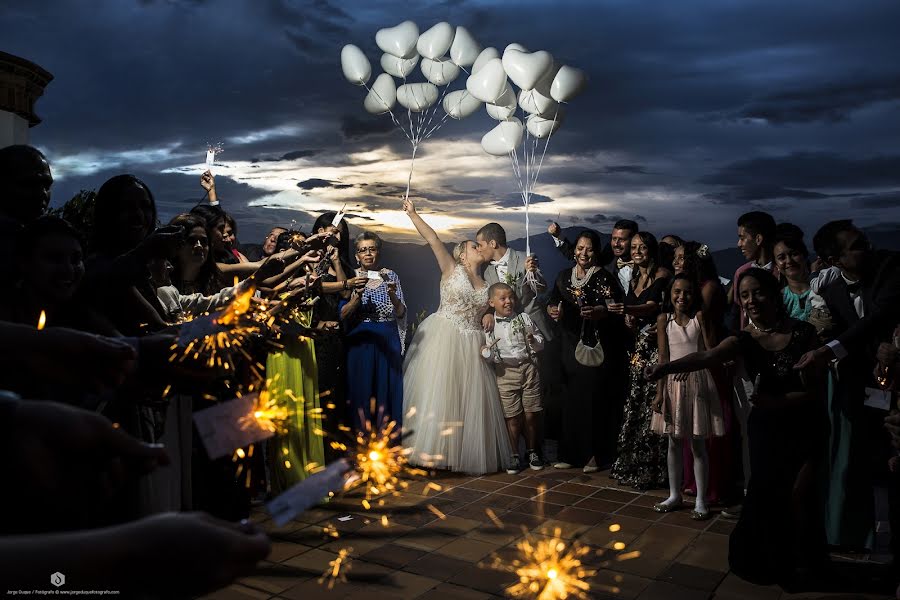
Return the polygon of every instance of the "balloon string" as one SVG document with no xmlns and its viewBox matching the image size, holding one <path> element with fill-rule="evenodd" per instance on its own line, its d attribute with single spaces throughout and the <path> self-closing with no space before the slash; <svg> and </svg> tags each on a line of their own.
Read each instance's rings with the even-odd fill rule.
<svg viewBox="0 0 900 600">
<path fill-rule="evenodd" d="M 413 172 L 414 164 L 417 148 L 417 144 L 413 144 L 413 148 L 407 185 L 405 194 L 404 201 L 408 200 Z"/>
<path fill-rule="evenodd" d="M 442 106 L 443 100 L 446 95 L 449 88 L 449 81 L 448 84 L 443 87 L 443 91 L 440 97 L 437 101 L 433 106 L 427 123 L 425 124 L 424 129 L 428 129 L 430 127 L 438 108 Z"/>
<path fill-rule="evenodd" d="M 390 115 L 393 122 L 398 128 L 407 138 L 411 143 L 410 137 L 399 122 L 390 108 L 388 108 L 388 112 Z M 373 89 L 369 88 L 367 84 L 363 83 L 364 87 L 371 93 L 374 93 L 382 103 L 386 106 L 389 104 L 382 98 L 378 92 Z"/>
<path fill-rule="evenodd" d="M 546 140 L 544 148 L 542 152 L 538 166 L 537 171 L 534 177 L 534 182 L 531 187 L 535 184 L 540 173 L 549 142 L 555 127 L 556 121 L 558 114 L 558 106 L 553 117 L 554 124 L 551 128 Z"/>
</svg>

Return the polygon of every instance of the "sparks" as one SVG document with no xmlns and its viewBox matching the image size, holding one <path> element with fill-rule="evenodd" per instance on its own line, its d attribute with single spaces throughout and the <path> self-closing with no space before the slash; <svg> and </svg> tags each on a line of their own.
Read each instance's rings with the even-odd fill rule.
<svg viewBox="0 0 900 600">
<path fill-rule="evenodd" d="M 327 586 L 329 590 L 333 588 L 335 583 L 339 581 L 343 583 L 347 582 L 346 574 L 350 569 L 352 548 L 342 548 L 334 559 L 328 563 L 328 567 L 318 580 L 319 585 L 327 581 Z"/>
<path fill-rule="evenodd" d="M 41 310 L 37 325 L 37 330 L 43 330 L 46 324 L 46 314 L 44 310 Z"/>
<path fill-rule="evenodd" d="M 255 426 L 267 431 L 280 434 L 286 434 L 288 420 L 292 413 L 290 409 L 278 403 L 279 397 L 276 393 L 272 393 L 268 390 L 261 390 L 258 394 L 250 413 L 240 418 L 239 424 L 242 429 L 248 429 Z"/>
</svg>

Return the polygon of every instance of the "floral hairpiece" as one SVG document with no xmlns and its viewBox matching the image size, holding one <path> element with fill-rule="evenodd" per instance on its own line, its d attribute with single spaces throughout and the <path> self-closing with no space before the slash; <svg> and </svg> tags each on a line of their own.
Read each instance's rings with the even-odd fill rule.
<svg viewBox="0 0 900 600">
<path fill-rule="evenodd" d="M 707 258 L 709 255 L 709 248 L 706 244 L 702 244 L 698 249 L 696 253 L 699 257 L 703 258 Z"/>
</svg>

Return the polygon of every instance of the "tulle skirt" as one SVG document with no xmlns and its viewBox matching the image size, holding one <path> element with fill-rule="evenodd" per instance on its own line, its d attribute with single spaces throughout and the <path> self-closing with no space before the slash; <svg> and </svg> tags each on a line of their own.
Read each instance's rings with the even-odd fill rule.
<svg viewBox="0 0 900 600">
<path fill-rule="evenodd" d="M 654 412 L 651 418 L 651 430 L 659 434 L 666 434 L 678 438 L 686 437 L 701 438 L 720 437 L 725 434 L 725 425 L 717 389 L 709 371 L 705 369 L 689 373 L 685 381 L 675 381 L 674 376 L 668 377 L 663 391 L 664 397 L 661 414 Z"/>
<path fill-rule="evenodd" d="M 462 331 L 451 321 L 438 314 L 433 314 L 423 321 L 416 332 L 406 354 L 404 366 L 404 445 L 412 449 L 408 457 L 412 464 L 428 468 L 446 469 L 473 474 L 493 473 L 510 464 L 512 452 L 499 398 L 495 375 L 488 362 L 481 357 L 480 350 L 484 343 L 484 334 L 479 331 Z"/>
</svg>

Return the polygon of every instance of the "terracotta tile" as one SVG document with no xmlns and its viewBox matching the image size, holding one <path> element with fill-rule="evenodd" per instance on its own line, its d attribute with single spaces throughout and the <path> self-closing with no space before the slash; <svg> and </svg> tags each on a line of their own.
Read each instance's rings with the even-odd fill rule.
<svg viewBox="0 0 900 600">
<path fill-rule="evenodd" d="M 474 565 L 454 576 L 449 582 L 471 588 L 494 595 L 505 595 L 505 589 L 517 582 L 517 578 L 515 574 Z"/>
<path fill-rule="evenodd" d="M 310 579 L 291 588 L 280 594 L 278 598 L 284 598 L 290 600 L 333 600 L 344 597 L 340 590 L 343 584 L 337 583 L 334 589 L 329 590 L 327 585 L 319 584 L 317 579 Z"/>
<path fill-rule="evenodd" d="M 455 487 L 437 494 L 434 498 L 439 499 L 447 499 L 462 503 L 467 503 L 479 500 L 486 496 L 488 492 L 465 488 L 466 487 Z"/>
<path fill-rule="evenodd" d="M 611 513 L 623 507 L 624 504 L 607 500 L 592 498 L 587 498 L 578 502 L 574 507 L 591 510 L 600 512 Z"/>
<path fill-rule="evenodd" d="M 521 536 L 521 530 L 518 525 L 506 525 L 503 529 L 499 529 L 492 524 L 487 524 L 466 533 L 464 537 L 490 543 L 498 546 L 507 544 Z"/>
<path fill-rule="evenodd" d="M 535 498 L 536 501 L 543 501 L 546 503 L 568 506 L 574 505 L 577 502 L 583 497 L 572 494 L 561 493 L 554 490 L 540 495 Z"/>
<path fill-rule="evenodd" d="M 580 536 L 580 540 L 589 544 L 606 548 L 612 548 L 614 543 L 621 542 L 627 545 L 632 543 L 651 523 L 644 520 L 610 515 L 609 519 L 602 524 L 592 528 Z M 610 526 L 617 525 L 617 531 L 610 531 Z"/>
<path fill-rule="evenodd" d="M 445 472 L 435 472 L 435 474 L 429 477 L 433 481 L 447 488 L 455 487 L 473 480 L 477 478 L 471 476 L 448 472 L 444 471 Z"/>
<path fill-rule="evenodd" d="M 366 586 L 355 593 L 347 596 L 347 600 L 372 600 L 376 598 L 380 600 L 404 600 L 421 597 L 428 598 L 430 591 L 442 583 L 440 580 L 402 571 L 395 571 L 391 576 L 390 586 Z"/>
<path fill-rule="evenodd" d="M 482 525 L 481 521 L 463 518 L 452 514 L 447 514 L 444 519 L 439 519 L 430 523 L 423 528 L 427 530 L 450 535 L 461 536 L 467 532 Z"/>
<path fill-rule="evenodd" d="M 235 584 L 201 597 L 201 600 L 264 600 L 269 598 L 271 594 L 257 590 L 238 584 Z"/>
<path fill-rule="evenodd" d="M 536 488 L 543 487 L 544 491 L 548 491 L 566 482 L 567 480 L 544 477 L 538 477 L 530 476 L 524 478 L 515 484 L 517 485 L 524 486 L 530 486 Z"/>
<path fill-rule="evenodd" d="M 691 519 L 690 514 L 691 508 L 687 507 L 681 510 L 666 514 L 658 521 L 670 525 L 675 525 L 685 527 L 702 531 L 707 529 L 712 525 L 712 520 L 698 521 Z"/>
<path fill-rule="evenodd" d="M 782 590 L 777 586 L 760 586 L 754 585 L 739 578 L 736 575 L 729 573 L 718 587 L 715 596 L 716 600 L 778 600 L 782 594 Z"/>
<path fill-rule="evenodd" d="M 560 492 L 574 495 L 586 498 L 597 492 L 598 488 L 585 485 L 566 482 L 554 488 L 552 492 Z"/>
<path fill-rule="evenodd" d="M 591 586 L 590 594 L 592 598 L 608 596 L 619 600 L 631 600 L 639 596 L 653 580 L 633 574 L 616 572 L 606 569 L 599 569 L 595 575 L 586 579 Z"/>
<path fill-rule="evenodd" d="M 460 486 L 466 489 L 488 492 L 493 492 L 501 489 L 509 485 L 507 482 L 494 481 L 486 479 L 476 479 L 465 483 Z"/>
<path fill-rule="evenodd" d="M 389 518 L 394 522 L 417 529 L 422 527 L 438 519 L 438 516 L 426 508 L 422 507 L 413 512 L 407 512 L 393 515 Z"/>
<path fill-rule="evenodd" d="M 391 543 L 381 547 L 362 556 L 363 560 L 390 567 L 397 568 L 401 568 L 413 561 L 425 556 L 426 552 L 421 550 L 406 547 Z"/>
<path fill-rule="evenodd" d="M 335 558 L 336 553 L 317 549 L 313 549 L 280 563 L 284 566 L 296 568 L 306 571 L 314 576 L 318 576 L 327 568 L 329 563 Z"/>
<path fill-rule="evenodd" d="M 436 553 L 432 553 L 410 563 L 403 568 L 404 571 L 429 577 L 443 581 L 448 580 L 471 565 L 471 561 L 466 561 Z"/>
<path fill-rule="evenodd" d="M 469 506 L 478 507 L 490 508 L 496 512 L 498 509 L 503 510 L 509 510 L 521 504 L 527 500 L 512 496 L 507 496 L 500 493 L 495 494 L 491 494 L 477 501 L 470 504 Z"/>
<path fill-rule="evenodd" d="M 356 536 L 348 536 L 348 537 L 335 540 L 320 547 L 320 549 L 328 552 L 337 553 L 344 548 L 348 548 L 352 549 L 350 553 L 352 557 L 360 557 L 385 546 L 387 542 L 383 540 L 377 540 L 367 539 Z"/>
<path fill-rule="evenodd" d="M 529 514 L 516 512 L 508 512 L 500 517 L 501 521 L 506 529 L 520 529 L 522 526 L 528 529 L 532 529 L 538 525 L 546 521 L 546 519 Z"/>
<path fill-rule="evenodd" d="M 628 505 L 626 505 L 615 511 L 613 515 L 619 515 L 642 519 L 650 521 L 658 521 L 663 515 L 654 511 L 650 508 Z"/>
<path fill-rule="evenodd" d="M 710 595 L 708 592 L 677 585 L 668 582 L 658 581 L 654 581 L 648 586 L 640 596 L 641 600 L 707 600 Z"/>
<path fill-rule="evenodd" d="M 510 485 L 495 493 L 498 494 L 512 496 L 525 499 L 532 499 L 540 493 L 538 485 L 515 485 Z"/>
<path fill-rule="evenodd" d="M 706 531 L 712 533 L 716 533 L 726 535 L 730 535 L 736 525 L 736 521 L 727 520 L 720 517 L 720 518 L 715 519 Z"/>
<path fill-rule="evenodd" d="M 658 580 L 688 588 L 709 592 L 713 592 L 725 576 L 724 572 L 688 565 L 676 562 L 670 566 L 668 570 L 661 574 Z"/>
<path fill-rule="evenodd" d="M 550 518 L 564 508 L 563 506 L 530 500 L 516 506 L 511 509 L 512 512 L 524 513 L 544 518 Z"/>
<path fill-rule="evenodd" d="M 672 561 L 699 535 L 696 531 L 685 528 L 656 523 L 652 523 L 630 546 L 629 551 L 640 550 L 642 555 Z"/>
<path fill-rule="evenodd" d="M 389 515 L 387 526 L 383 525 L 381 521 L 372 522 L 359 530 L 354 534 L 354 537 L 363 537 L 373 539 L 382 539 L 388 542 L 416 529 L 410 526 L 401 524 L 394 521 L 392 515 Z"/>
<path fill-rule="evenodd" d="M 546 521 L 546 522 L 532 529 L 532 533 L 549 537 L 554 536 L 558 536 L 564 539 L 573 539 L 590 529 L 591 526 L 556 520 L 555 518 Z"/>
<path fill-rule="evenodd" d="M 482 479 L 486 479 L 492 481 L 510 483 L 514 483 L 522 479 L 529 471 L 524 471 L 519 474 L 497 473 L 483 476 Z"/>
<path fill-rule="evenodd" d="M 579 484 L 594 487 L 594 488 L 601 487 L 605 487 L 605 485 L 601 483 L 601 481 L 592 474 L 581 474 L 567 480 L 568 483 Z"/>
<path fill-rule="evenodd" d="M 429 532 L 424 530 L 420 530 L 408 534 L 396 540 L 395 544 L 428 552 L 435 550 L 453 541 L 456 537 L 433 532 Z"/>
<path fill-rule="evenodd" d="M 615 554 L 609 557 L 611 561 L 609 567 L 612 570 L 635 575 L 649 579 L 656 579 L 662 573 L 670 567 L 671 561 L 651 556 L 634 556 L 630 555 L 631 548 L 627 548 L 624 552 L 618 555 L 628 557 L 628 560 L 616 560 Z"/>
<path fill-rule="evenodd" d="M 530 472 L 530 477 L 550 480 L 554 480 L 560 482 L 565 482 L 572 478 L 573 473 L 578 473 L 576 469 L 563 470 L 550 468 L 546 468 L 543 470 Z"/>
<path fill-rule="evenodd" d="M 482 505 L 474 505 L 470 504 L 464 506 L 461 508 L 456 510 L 451 513 L 454 516 L 478 521 L 482 523 L 490 522 L 491 520 L 486 511 L 486 507 Z M 496 515 L 500 515 L 506 512 L 504 509 L 492 509 Z"/>
<path fill-rule="evenodd" d="M 636 499 L 639 494 L 635 493 L 627 492 L 615 489 L 604 488 L 595 492 L 591 497 L 598 499 L 616 501 L 614 502 L 628 503 Z"/>
<path fill-rule="evenodd" d="M 302 544 L 306 546 L 315 548 L 331 541 L 333 538 L 328 536 L 323 533 L 323 527 L 316 525 L 311 525 L 286 535 L 270 535 L 271 539 L 284 542 Z"/>
<path fill-rule="evenodd" d="M 428 592 L 428 600 L 485 600 L 493 597 L 489 594 L 450 583 L 443 583 Z"/>
<path fill-rule="evenodd" d="M 594 526 L 608 520 L 607 514 L 594 511 L 571 507 L 567 507 L 554 516 L 554 520 L 558 520 L 590 526 Z"/>
<path fill-rule="evenodd" d="M 437 549 L 434 553 L 473 563 L 478 562 L 499 548 L 500 545 L 468 538 L 457 538 L 457 539 Z"/>
<path fill-rule="evenodd" d="M 272 520 L 261 522 L 260 526 L 270 537 L 275 536 L 285 536 L 308 526 L 307 524 L 294 521 L 289 522 L 283 526 L 277 526 Z"/>
<path fill-rule="evenodd" d="M 321 508 L 313 508 L 302 513 L 296 520 L 304 523 L 311 524 L 319 523 L 319 522 L 333 518 L 336 516 L 334 511 Z"/>
<path fill-rule="evenodd" d="M 273 541 L 271 545 L 271 551 L 266 560 L 276 563 L 279 563 L 298 555 L 310 549 L 310 547 L 302 544 L 289 542 Z"/>
</svg>

